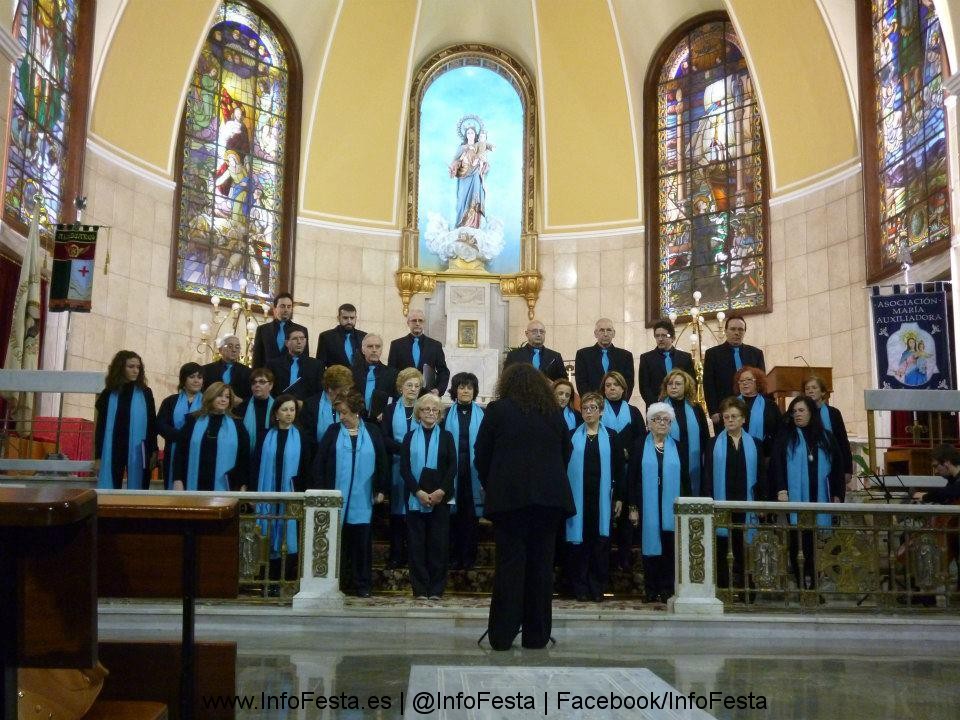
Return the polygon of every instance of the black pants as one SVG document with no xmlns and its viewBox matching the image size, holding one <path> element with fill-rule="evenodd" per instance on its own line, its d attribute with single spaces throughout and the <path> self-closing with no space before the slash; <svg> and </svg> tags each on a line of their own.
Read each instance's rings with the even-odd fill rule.
<svg viewBox="0 0 960 720">
<path fill-rule="evenodd" d="M 648 601 L 658 597 L 665 599 L 673 595 L 675 582 L 674 532 L 660 530 L 661 554 L 655 556 L 643 555 L 645 592 Z"/>
<path fill-rule="evenodd" d="M 622 569 L 630 569 L 633 564 L 632 550 L 635 536 L 639 537 L 638 529 L 629 521 L 628 513 L 624 512 L 615 522 L 616 535 L 617 539 L 617 564 Z"/>
<path fill-rule="evenodd" d="M 526 648 L 543 648 L 549 641 L 552 623 L 553 566 L 556 536 L 562 515 L 561 509 L 536 506 L 530 506 L 522 509 L 500 513 L 493 517 L 496 559 L 493 588 L 488 624 L 490 645 L 496 650 L 508 650 L 522 627 L 522 645 Z"/>
<path fill-rule="evenodd" d="M 607 583 L 609 572 L 609 538 L 600 536 L 585 538 L 581 544 L 568 543 L 566 548 L 567 560 L 567 576 L 571 591 L 577 599 L 591 599 L 597 601 L 601 600 Z"/>
<path fill-rule="evenodd" d="M 729 531 L 730 535 L 726 537 L 716 536 L 717 586 L 724 588 L 730 587 L 739 588 L 744 587 L 744 534 L 742 530 L 735 529 Z M 733 553 L 732 568 L 733 577 L 730 576 L 730 564 L 728 560 L 728 555 L 731 548 Z"/>
<path fill-rule="evenodd" d="M 815 531 L 811 530 L 799 531 L 791 528 L 789 538 L 791 563 L 793 564 L 795 578 L 798 589 L 805 589 L 804 577 L 811 578 L 811 588 L 816 586 L 814 549 Z M 797 555 L 801 547 L 803 552 L 803 563 L 801 568 Z M 798 534 L 800 538 L 798 543 Z"/>
<path fill-rule="evenodd" d="M 394 567 L 399 567 L 407 564 L 407 531 L 405 515 L 401 515 L 391 514 L 389 520 L 389 557 L 388 564 Z"/>
<path fill-rule="evenodd" d="M 410 578 L 414 596 L 443 596 L 448 572 L 449 522 L 449 505 L 443 504 L 433 507 L 431 512 L 408 512 L 406 516 L 410 573 Z"/>
<path fill-rule="evenodd" d="M 463 505 L 458 502 L 455 512 L 450 515 L 450 535 L 451 563 L 454 568 L 471 569 L 476 564 L 477 556 L 477 536 L 478 520 L 472 502 Z"/>
<path fill-rule="evenodd" d="M 344 523 L 342 533 L 341 568 L 344 575 L 345 586 L 351 583 L 357 595 L 368 595 L 372 589 L 372 537 L 370 524 L 350 524 Z"/>
</svg>

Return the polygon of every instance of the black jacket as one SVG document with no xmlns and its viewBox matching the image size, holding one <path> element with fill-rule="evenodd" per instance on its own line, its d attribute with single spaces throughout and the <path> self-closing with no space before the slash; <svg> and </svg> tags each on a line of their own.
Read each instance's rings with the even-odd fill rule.
<svg viewBox="0 0 960 720">
<path fill-rule="evenodd" d="M 266 367 L 268 362 L 286 353 L 286 348 L 280 349 L 277 345 L 277 334 L 280 322 L 275 319 L 270 322 L 264 323 L 258 326 L 255 334 L 252 363 L 254 368 Z M 306 341 L 303 355 L 309 356 L 309 337 L 307 328 L 291 320 L 286 322 L 285 335 L 295 330 L 303 331 Z"/>
<path fill-rule="evenodd" d="M 450 376 L 450 372 L 445 360 L 445 356 L 442 344 L 438 341 L 424 335 L 420 335 L 420 364 L 415 366 L 412 353 L 413 339 L 412 333 L 403 337 L 393 340 L 390 345 L 387 364 L 398 371 L 411 367 L 415 367 L 423 373 L 423 365 L 429 365 L 436 373 L 434 382 L 423 389 L 429 392 L 435 388 L 442 397 L 447 389 Z"/>
<path fill-rule="evenodd" d="M 830 418 L 833 433 L 838 445 L 845 474 L 853 474 L 853 467 L 852 452 L 844 420 L 840 411 L 835 407 L 828 405 L 828 411 Z"/>
<path fill-rule="evenodd" d="M 241 399 L 245 399 L 251 396 L 250 377 L 250 368 L 240 362 L 235 362 L 231 371 L 230 385 L 235 395 Z M 202 366 L 203 384 L 202 388 L 205 392 L 213 382 L 221 382 L 227 365 L 222 359 Z"/>
<path fill-rule="evenodd" d="M 337 441 L 342 425 L 341 423 L 334 423 L 325 432 L 317 448 L 310 476 L 310 487 L 321 489 L 334 489 L 336 484 L 337 456 Z M 376 462 L 373 484 L 374 494 L 381 493 L 385 495 L 389 494 L 390 484 L 389 465 L 380 429 L 376 424 L 369 421 L 364 421 L 367 430 L 373 442 L 375 452 Z"/>
<path fill-rule="evenodd" d="M 371 420 L 377 422 L 391 398 L 397 398 L 396 382 L 397 370 L 382 363 L 378 363 L 375 367 L 375 382 L 371 402 L 371 407 L 366 408 L 366 416 Z M 354 386 L 361 395 L 365 397 L 368 370 L 370 366 L 366 362 L 353 366 Z"/>
<path fill-rule="evenodd" d="M 551 380 L 567 379 L 567 372 L 561 355 L 556 351 L 543 347 L 540 354 L 540 371 Z M 504 364 L 504 369 L 513 363 L 522 362 L 532 364 L 533 348 L 527 344 L 508 352 Z"/>
<path fill-rule="evenodd" d="M 560 509 L 566 518 L 575 514 L 575 507 L 569 483 L 566 476 L 566 467 L 571 451 L 570 434 L 557 411 L 545 416 L 537 412 L 525 413 L 511 398 L 504 398 L 491 403 L 486 407 L 475 445 L 475 464 L 485 492 L 485 516 L 493 518 L 499 513 L 537 506 Z"/>
<path fill-rule="evenodd" d="M 717 440 L 721 436 L 719 432 L 715 437 L 709 440 L 706 450 L 702 468 L 701 495 L 715 497 L 714 491 L 715 485 L 718 481 L 713 472 L 713 455 Z M 757 477 L 754 489 L 754 501 L 776 500 L 776 492 L 772 498 L 767 485 L 767 465 L 764 461 L 761 447 L 757 444 Z M 734 496 L 731 491 L 729 484 L 725 489 L 725 500 L 730 501 L 746 500 L 746 485 L 744 484 L 744 497 Z M 746 427 L 742 432 L 746 435 Z M 746 462 L 746 456 L 744 452 L 744 462 Z"/>
<path fill-rule="evenodd" d="M 352 333 L 352 346 L 353 354 L 352 358 L 347 358 L 344 347 L 346 336 L 344 329 L 338 325 L 337 327 L 324 331 L 319 335 L 316 357 L 321 366 L 320 372 L 333 365 L 341 365 L 351 368 L 358 359 L 362 360 L 361 345 L 363 339 L 367 333 L 356 328 Z"/>
<path fill-rule="evenodd" d="M 575 362 L 575 372 L 577 391 L 581 396 L 587 392 L 604 392 L 600 386 L 604 372 L 602 364 L 602 353 L 599 344 L 577 350 Z M 627 382 L 627 388 L 622 399 L 629 401 L 632 396 L 635 382 L 634 369 L 634 358 L 631 352 L 611 345 L 608 349 L 609 371 L 619 371 Z"/>
<path fill-rule="evenodd" d="M 289 389 L 290 383 L 292 359 L 288 352 L 269 362 L 267 367 L 274 374 L 275 380 L 272 393 L 275 397 L 288 392 L 301 400 L 320 392 L 322 370 L 319 360 L 301 355 L 299 359 L 299 380 Z"/>
<path fill-rule="evenodd" d="M 707 349 L 704 355 L 704 374 L 703 379 L 705 398 L 709 414 L 718 414 L 720 402 L 727 397 L 737 395 L 740 391 L 734 387 L 733 381 L 736 371 L 733 347 L 728 342 Z M 749 365 L 765 371 L 764 355 L 761 349 L 743 343 L 740 348 L 741 365 Z"/>
<path fill-rule="evenodd" d="M 658 401 L 662 383 L 667 373 L 665 365 L 664 352 L 656 348 L 640 355 L 637 381 L 640 394 L 647 407 Z M 670 351 L 673 369 L 685 370 L 696 381 L 696 373 L 692 357 L 689 353 L 673 347 Z"/>
<path fill-rule="evenodd" d="M 776 500 L 777 493 L 782 490 L 788 490 L 787 463 L 788 448 L 795 430 L 794 426 L 788 425 L 783 428 L 773 444 L 768 469 L 768 484 L 770 495 L 770 500 Z M 844 501 L 846 486 L 843 465 L 838 445 L 835 438 L 831 432 L 824 430 L 824 437 L 823 442 L 830 464 L 828 479 L 830 497 L 827 502 L 832 502 L 833 497 L 839 498 L 840 502 Z M 814 453 L 815 462 L 819 463 L 819 453 Z M 816 496 L 811 496 L 811 502 L 817 502 Z"/>
<path fill-rule="evenodd" d="M 234 467 L 227 472 L 231 490 L 239 490 L 242 485 L 248 485 L 251 471 L 249 437 L 241 421 L 231 416 L 225 416 L 223 422 L 235 422 L 238 443 L 237 454 Z M 175 460 L 174 479 L 182 481 L 186 488 L 192 434 L 197 421 L 197 415 L 188 415 L 186 422 L 177 439 L 178 449 Z M 215 442 L 205 442 L 201 439 L 198 477 L 198 490 L 214 490 L 214 475 L 217 446 Z"/>
<path fill-rule="evenodd" d="M 111 463 L 113 470 L 115 488 L 121 486 L 123 471 L 127 463 L 129 439 L 130 404 L 133 396 L 134 383 L 123 384 L 119 392 L 114 428 L 115 437 L 112 444 Z M 155 400 L 151 388 L 144 386 L 140 386 L 146 404 L 147 424 L 144 445 L 145 460 L 149 462 L 150 457 L 157 449 L 157 436 L 158 432 Z M 107 416 L 109 405 L 110 391 L 104 390 L 97 397 L 95 403 L 95 437 L 94 458 L 100 461 L 104 444 Z M 144 479 L 145 487 L 149 487 L 149 478 L 145 472 Z"/>
<path fill-rule="evenodd" d="M 454 478 L 456 474 L 458 461 L 455 443 L 452 434 L 446 430 L 438 423 L 432 428 L 430 443 L 438 441 L 437 435 L 439 432 L 439 443 L 437 461 L 437 472 L 439 483 L 439 488 L 444 491 L 444 503 L 448 503 L 453 499 L 454 487 Z M 404 439 L 400 454 L 400 473 L 406 487 L 408 494 L 413 495 L 417 492 L 419 485 L 418 479 L 414 477 L 411 469 L 410 450 L 413 430 Z"/>
<path fill-rule="evenodd" d="M 157 433 L 165 442 L 161 472 L 163 481 L 171 474 L 171 445 L 177 441 L 180 431 L 174 424 L 174 411 L 179 398 L 179 391 L 163 399 L 157 413 L 156 421 Z"/>
<path fill-rule="evenodd" d="M 304 492 L 309 486 L 311 463 L 314 457 L 316 445 L 312 435 L 301 428 L 297 427 L 301 438 L 300 455 L 297 474 L 293 479 L 294 492 Z M 253 453 L 250 459 L 250 471 L 247 489 L 251 491 L 258 491 L 259 485 L 259 475 L 262 458 L 263 442 L 270 428 L 266 429 L 258 439 Z M 265 492 L 280 492 L 280 489 L 272 489 Z"/>
</svg>

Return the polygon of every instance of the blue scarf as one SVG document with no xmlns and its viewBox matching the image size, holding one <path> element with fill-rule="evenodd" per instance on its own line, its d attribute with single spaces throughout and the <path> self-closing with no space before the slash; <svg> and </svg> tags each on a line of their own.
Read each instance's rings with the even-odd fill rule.
<svg viewBox="0 0 960 720">
<path fill-rule="evenodd" d="M 400 464 L 399 457 L 394 457 L 392 465 L 391 488 L 391 495 L 390 502 L 392 515 L 405 515 L 407 506 L 406 500 L 407 496 L 407 489 L 400 472 Z M 408 422 L 402 400 L 393 404 L 393 413 L 390 431 L 395 442 L 401 445 L 410 430 L 420 426 L 419 422 L 411 418 Z"/>
<path fill-rule="evenodd" d="M 247 402 L 247 407 L 244 414 L 243 423 L 249 438 L 250 452 L 254 451 L 258 437 L 256 422 L 256 411 L 254 406 L 255 398 L 251 396 Z M 272 395 L 268 395 L 265 416 L 265 422 L 269 427 L 271 412 L 275 401 Z"/>
<path fill-rule="evenodd" d="M 566 541 L 575 544 L 581 544 L 583 540 L 584 490 L 583 474 L 585 450 L 587 439 L 587 427 L 584 423 L 573 434 L 571 440 L 573 449 L 567 469 L 567 474 L 576 507 L 576 514 L 566 520 Z M 601 425 L 599 429 L 597 440 L 600 454 L 599 530 L 600 537 L 609 537 L 613 488 L 612 483 L 610 441 L 610 432 Z"/>
<path fill-rule="evenodd" d="M 700 429 L 693 406 L 689 402 L 683 401 L 686 424 L 686 438 L 688 450 L 689 475 L 693 496 L 700 496 L 701 482 L 701 462 Z M 679 423 L 673 422 L 670 426 L 669 435 L 676 441 L 681 441 Z"/>
<path fill-rule="evenodd" d="M 316 439 L 319 442 L 329 427 L 340 420 L 339 414 L 335 412 L 326 392 L 322 391 L 318 405 L 317 416 Z"/>
<path fill-rule="evenodd" d="M 817 450 L 817 498 L 810 499 L 809 486 L 808 445 L 801 429 L 797 428 L 798 443 L 793 447 L 787 446 L 787 475 L 788 495 L 790 502 L 830 502 L 829 485 L 828 478 L 831 467 L 829 457 L 818 443 Z M 831 520 L 829 514 L 822 513 L 817 515 L 816 524 L 821 527 L 831 527 Z M 790 513 L 790 522 L 795 525 L 797 521 L 797 513 Z"/>
<path fill-rule="evenodd" d="M 478 432 L 484 413 L 482 408 L 474 402 L 472 406 L 469 428 L 469 458 L 473 499 L 476 517 L 482 517 L 484 507 L 483 492 L 478 473 L 474 461 L 475 455 L 474 448 Z M 452 434 L 459 459 L 460 428 L 457 408 L 458 404 L 456 403 L 448 410 L 444 425 L 445 429 Z M 459 480 L 459 463 L 458 471 L 454 478 L 454 496 L 451 500 L 451 504 L 455 503 L 456 496 Z M 455 512 L 455 504 L 450 510 Z"/>
<path fill-rule="evenodd" d="M 376 455 L 372 439 L 363 421 L 359 422 L 355 452 L 348 429 L 341 424 L 336 443 L 336 466 L 335 489 L 340 491 L 344 499 L 344 511 L 341 515 L 341 524 L 361 525 L 370 523 L 372 514 L 373 477 L 376 469 Z"/>
<path fill-rule="evenodd" d="M 562 414 L 567 426 L 568 430 L 572 431 L 577 428 L 576 421 L 576 417 L 569 405 L 563 408 Z"/>
<path fill-rule="evenodd" d="M 178 430 L 182 429 L 185 423 L 187 414 L 199 410 L 202 406 L 202 393 L 195 394 L 193 401 L 188 401 L 186 393 L 182 390 L 178 393 L 178 398 L 173 411 L 173 421 L 174 427 Z M 169 456 L 168 469 L 164 485 L 166 490 L 171 490 L 173 486 L 176 448 L 177 446 L 175 441 L 170 441 L 164 451 Z"/>
<path fill-rule="evenodd" d="M 828 431 L 833 432 L 832 422 L 831 422 L 829 410 L 827 403 L 823 402 L 820 407 L 820 415 L 822 422 L 824 428 Z"/>
<path fill-rule="evenodd" d="M 230 485 L 226 474 L 236 466 L 238 449 L 238 436 L 235 424 L 231 417 L 225 416 L 217 436 L 214 487 L 214 491 L 230 491 Z M 186 490 L 196 491 L 198 487 L 198 478 L 201 448 L 203 437 L 209 424 L 209 415 L 205 415 L 198 418 L 192 431 L 189 448 Z"/>
<path fill-rule="evenodd" d="M 428 449 L 426 445 L 423 427 L 418 424 L 414 429 L 410 445 L 410 462 L 412 475 L 418 482 L 424 468 L 437 469 L 438 459 L 438 450 L 442 429 L 440 425 L 435 425 L 431 434 L 431 441 Z M 407 511 L 418 512 L 432 512 L 432 507 L 424 507 L 417 498 L 415 494 L 409 494 Z"/>
<path fill-rule="evenodd" d="M 288 432 L 283 454 L 281 478 L 276 477 L 276 456 L 278 440 L 278 428 L 271 428 L 264 437 L 259 468 L 257 492 L 294 492 L 293 478 L 299 473 L 301 450 L 302 446 L 299 431 L 296 427 L 291 427 Z M 296 520 L 282 518 L 285 511 L 285 504 L 257 503 L 257 514 L 262 517 L 257 521 L 262 536 L 269 537 L 270 558 L 281 558 L 282 544 L 286 543 L 287 553 L 294 554 L 298 552 L 298 525 Z M 271 515 L 280 516 L 273 518 L 263 517 Z"/>
<path fill-rule="evenodd" d="M 724 429 L 717 437 L 713 451 L 712 465 L 714 482 L 714 499 L 720 501 L 726 501 L 726 472 L 728 433 Z M 746 501 L 754 501 L 754 490 L 757 480 L 757 470 L 758 466 L 756 440 L 748 433 L 741 433 L 741 441 L 743 449 L 747 475 Z M 755 513 L 747 513 L 746 518 L 746 525 L 755 527 L 758 521 Z M 752 542 L 756 532 L 755 528 L 748 530 L 747 542 Z M 716 531 L 718 536 L 727 537 L 729 533 L 726 528 L 721 528 Z"/>
<path fill-rule="evenodd" d="M 629 406 L 625 400 L 620 400 L 621 404 L 619 412 L 615 413 L 609 401 L 604 403 L 604 408 L 601 420 L 603 425 L 609 429 L 619 432 L 631 424 L 631 414 Z"/>
<path fill-rule="evenodd" d="M 747 432 L 760 442 L 765 440 L 764 422 L 765 414 L 765 399 L 762 394 L 758 394 L 749 410 L 750 419 L 747 428 Z M 747 401 L 742 394 L 738 397 L 745 402 Z"/>
<path fill-rule="evenodd" d="M 675 532 L 675 521 L 673 505 L 681 490 L 681 465 L 676 442 L 668 436 L 664 439 L 664 447 L 662 493 L 659 492 L 658 465 L 652 432 L 645 438 L 641 464 L 642 502 L 643 506 L 642 537 L 642 554 L 646 556 L 657 556 L 662 554 L 660 530 Z M 662 499 L 657 496 L 662 494 Z"/>
<path fill-rule="evenodd" d="M 147 428 L 147 408 L 144 393 L 139 387 L 134 387 L 131 397 L 128 433 L 128 451 L 126 460 L 127 490 L 149 489 L 149 477 L 144 484 L 144 470 L 148 459 L 144 457 Z M 116 417 L 120 391 L 111 391 L 109 398 L 98 482 L 98 489 L 114 489 L 113 470 L 113 441 L 116 428 Z"/>
</svg>

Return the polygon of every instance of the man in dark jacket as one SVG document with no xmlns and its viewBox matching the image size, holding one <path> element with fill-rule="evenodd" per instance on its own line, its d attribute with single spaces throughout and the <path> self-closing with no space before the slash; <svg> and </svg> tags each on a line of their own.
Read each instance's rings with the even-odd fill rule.
<svg viewBox="0 0 960 720">
<path fill-rule="evenodd" d="M 736 373 L 742 366 L 751 366 L 766 371 L 763 352 L 758 348 L 743 343 L 746 330 L 746 322 L 742 315 L 732 314 L 726 317 L 724 325 L 725 343 L 709 348 L 704 354 L 703 383 L 705 399 L 715 426 L 719 426 L 719 405 L 722 400 L 737 393 L 733 386 L 733 380 Z"/>
<path fill-rule="evenodd" d="M 424 390 L 440 397 L 446 391 L 450 375 L 446 362 L 442 343 L 425 335 L 425 319 L 423 310 L 410 310 L 406 321 L 411 333 L 407 335 L 393 340 L 390 346 L 387 364 L 398 372 L 409 367 L 415 368 L 424 374 Z"/>
<path fill-rule="evenodd" d="M 656 349 L 641 354 L 639 362 L 638 385 L 641 396 L 647 407 L 658 401 L 662 383 L 667 374 L 674 369 L 680 369 L 685 371 L 696 380 L 696 373 L 691 354 L 674 347 L 675 330 L 670 320 L 662 319 L 655 324 L 653 330 L 656 343 Z"/>
<path fill-rule="evenodd" d="M 366 418 L 379 423 L 379 418 L 390 399 L 398 396 L 396 385 L 397 370 L 380 362 L 383 345 L 382 337 L 369 333 L 364 336 L 361 346 L 362 361 L 353 367 L 354 385 L 364 398 Z"/>
<path fill-rule="evenodd" d="M 567 379 L 567 373 L 562 358 L 558 352 L 545 347 L 545 327 L 542 322 L 535 320 L 529 323 L 525 333 L 527 340 L 526 344 L 509 352 L 506 357 L 504 364 L 504 368 L 516 362 L 526 362 L 531 364 L 551 380 Z"/>
<path fill-rule="evenodd" d="M 353 304 L 345 303 L 338 308 L 338 323 L 337 327 L 324 331 L 319 335 L 316 357 L 321 364 L 321 372 L 332 365 L 343 365 L 351 368 L 359 359 L 362 340 L 366 332 L 356 329 L 357 309 Z"/>
<path fill-rule="evenodd" d="M 616 333 L 612 320 L 604 317 L 596 321 L 594 333 L 597 344 L 577 350 L 575 362 L 575 374 L 578 394 L 582 396 L 587 392 L 598 392 L 602 394 L 601 379 L 609 371 L 617 371 L 622 374 L 627 384 L 622 400 L 629 402 L 634 388 L 634 359 L 632 353 L 624 349 L 615 347 L 612 343 Z"/>
<path fill-rule="evenodd" d="M 306 328 L 292 321 L 294 302 L 291 293 L 281 293 L 274 299 L 273 320 L 258 326 L 255 334 L 252 360 L 253 368 L 265 368 L 268 362 L 286 352 L 286 338 L 288 333 L 295 329 L 303 331 L 306 342 L 305 355 L 309 356 L 309 336 Z"/>
</svg>

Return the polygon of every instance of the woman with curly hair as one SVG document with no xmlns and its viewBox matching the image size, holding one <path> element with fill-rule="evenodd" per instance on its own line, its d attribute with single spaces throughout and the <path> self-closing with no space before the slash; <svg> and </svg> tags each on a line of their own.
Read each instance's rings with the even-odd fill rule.
<svg viewBox="0 0 960 720">
<path fill-rule="evenodd" d="M 126 471 L 128 489 L 149 489 L 149 472 L 156 464 L 157 440 L 156 408 L 153 393 L 147 385 L 142 358 L 135 352 L 121 349 L 112 359 L 107 372 L 104 391 L 98 395 L 95 405 L 96 412 L 94 469 L 97 474 L 99 489 L 120 489 Z"/>
<path fill-rule="evenodd" d="M 496 650 L 508 650 L 522 627 L 522 646 L 528 648 L 543 648 L 549 640 L 552 623 L 553 570 L 556 536 L 564 520 L 577 512 L 566 474 L 566 464 L 571 452 L 569 432 L 561 418 L 552 387 L 544 376 L 530 364 L 518 363 L 505 368 L 499 379 L 496 400 L 488 405 L 476 440 L 475 459 L 481 483 L 485 491 L 485 516 L 493 522 L 495 545 L 495 571 L 488 626 L 490 644 Z"/>
<path fill-rule="evenodd" d="M 319 393 L 310 397 L 305 400 L 299 417 L 300 426 L 313 435 L 314 442 L 319 443 L 329 427 L 339 421 L 339 417 L 334 408 L 336 397 L 339 393 L 353 387 L 354 381 L 352 372 L 348 367 L 341 365 L 332 365 L 323 372 L 321 382 L 323 390 Z"/>
<path fill-rule="evenodd" d="M 249 480 L 250 466 L 250 443 L 244 424 L 232 414 L 235 397 L 231 386 L 219 381 L 211 384 L 203 394 L 201 409 L 189 416 L 177 441 L 179 450 L 175 459 L 174 490 L 226 491 L 244 489 Z"/>
<path fill-rule="evenodd" d="M 780 413 L 773 398 L 766 394 L 766 376 L 763 370 L 753 366 L 745 365 L 735 373 L 733 391 L 743 400 L 747 408 L 747 412 L 745 428 L 761 445 L 764 457 L 768 458 L 781 425 Z"/>
</svg>

